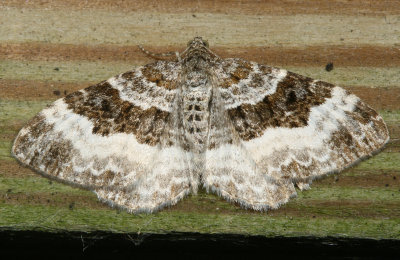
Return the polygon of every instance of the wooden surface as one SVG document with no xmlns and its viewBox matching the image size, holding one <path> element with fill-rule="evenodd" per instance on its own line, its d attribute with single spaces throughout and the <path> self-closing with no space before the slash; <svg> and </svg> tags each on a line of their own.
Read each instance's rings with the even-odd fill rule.
<svg viewBox="0 0 400 260">
<path fill-rule="evenodd" d="M 323 1 L 182 1 L 126 1 L 98 0 L 92 1 L 70 0 L 3 0 L 0 4 L 0 225 L 1 229 L 44 230 L 99 230 L 119 232 L 157 233 L 182 232 L 227 233 L 294 236 L 300 235 L 387 238 L 400 239 L 400 1 L 333 0 Z M 50 103 L 60 97 L 151 61 L 139 51 L 136 45 L 142 44 L 151 51 L 160 52 L 175 50 L 181 51 L 194 36 L 201 36 L 209 41 L 212 50 L 223 57 L 240 57 L 266 64 L 281 67 L 342 86 L 358 95 L 383 115 L 389 128 L 392 139 L 382 153 L 343 173 L 314 182 L 310 191 L 299 192 L 299 196 L 278 210 L 263 213 L 244 210 L 213 195 L 202 192 L 197 196 L 190 196 L 174 206 L 152 215 L 133 215 L 112 209 L 100 203 L 93 193 L 50 181 L 19 165 L 10 155 L 11 142 L 20 128 L 34 115 Z M 335 68 L 328 73 L 324 68 L 330 61 Z"/>
</svg>

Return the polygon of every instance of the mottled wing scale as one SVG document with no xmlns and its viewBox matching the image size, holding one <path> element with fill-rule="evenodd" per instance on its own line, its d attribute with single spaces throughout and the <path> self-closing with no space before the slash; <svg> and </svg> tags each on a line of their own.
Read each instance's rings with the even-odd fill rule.
<svg viewBox="0 0 400 260">
<path fill-rule="evenodd" d="M 295 184 L 301 189 L 307 189 L 313 179 L 347 168 L 379 151 L 389 139 L 388 130 L 383 120 L 376 112 L 354 95 L 339 87 L 328 83 L 316 80 L 283 70 L 245 61 L 238 59 L 228 59 L 223 69 L 219 71 L 222 82 L 223 97 L 228 116 L 241 140 L 241 143 L 256 165 L 256 170 L 275 180 L 290 180 L 287 185 Z"/>
<path fill-rule="evenodd" d="M 42 111 L 28 124 L 20 132 L 15 140 L 12 152 L 18 160 L 48 177 L 93 190 L 97 193 L 100 199 L 117 206 L 136 212 L 144 211 L 151 212 L 161 207 L 175 203 L 190 191 L 190 183 L 186 173 L 188 169 L 185 151 L 181 149 L 179 139 L 181 135 L 179 128 L 174 126 L 177 120 L 175 102 L 177 74 L 179 67 L 175 64 L 160 61 L 117 76 L 108 80 L 69 95 L 57 101 Z"/>
</svg>

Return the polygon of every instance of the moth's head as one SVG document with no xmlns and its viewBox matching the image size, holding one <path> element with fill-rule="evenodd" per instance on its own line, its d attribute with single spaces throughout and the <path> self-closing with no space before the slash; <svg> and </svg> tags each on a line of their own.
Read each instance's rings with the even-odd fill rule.
<svg viewBox="0 0 400 260">
<path fill-rule="evenodd" d="M 182 61 L 185 62 L 191 62 L 193 66 L 197 64 L 201 61 L 205 61 L 210 62 L 216 59 L 220 58 L 214 54 L 209 48 L 209 45 L 207 41 L 202 39 L 201 37 L 195 37 L 194 39 L 188 42 L 188 46 L 186 50 L 181 54 Z"/>
<path fill-rule="evenodd" d="M 196 48 L 203 47 L 209 48 L 209 46 L 208 41 L 202 39 L 202 37 L 195 37 L 194 39 L 188 42 L 187 47 L 192 47 Z"/>
</svg>

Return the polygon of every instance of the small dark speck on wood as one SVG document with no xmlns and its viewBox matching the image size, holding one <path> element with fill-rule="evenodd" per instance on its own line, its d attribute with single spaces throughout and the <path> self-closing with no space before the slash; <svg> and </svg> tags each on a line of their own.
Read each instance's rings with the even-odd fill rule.
<svg viewBox="0 0 400 260">
<path fill-rule="evenodd" d="M 53 93 L 54 95 L 58 96 L 62 93 L 58 90 L 54 90 Z"/>
<path fill-rule="evenodd" d="M 326 65 L 325 70 L 329 72 L 333 70 L 334 67 L 332 62 L 330 62 Z"/>
</svg>

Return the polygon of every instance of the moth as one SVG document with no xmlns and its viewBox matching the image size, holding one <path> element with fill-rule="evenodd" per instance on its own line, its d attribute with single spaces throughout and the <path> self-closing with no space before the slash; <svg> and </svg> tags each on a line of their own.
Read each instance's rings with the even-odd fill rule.
<svg viewBox="0 0 400 260">
<path fill-rule="evenodd" d="M 201 187 L 243 207 L 258 210 L 276 209 L 296 194 L 296 187 L 301 190 L 308 189 L 314 179 L 341 171 L 378 152 L 389 139 L 388 130 L 381 116 L 357 97 L 340 87 L 281 69 L 251 62 L 237 58 L 222 59 L 210 50 L 207 42 L 200 37 L 195 37 L 188 45 L 185 51 L 176 55 L 176 59 L 160 60 L 121 74 L 57 100 L 39 113 L 18 133 L 12 148 L 13 156 L 23 164 L 47 177 L 94 191 L 100 200 L 133 213 L 154 212 L 166 206 L 173 205 L 190 193 L 195 193 Z"/>
</svg>

